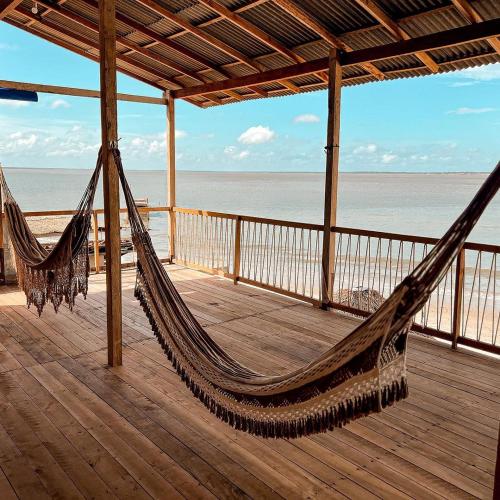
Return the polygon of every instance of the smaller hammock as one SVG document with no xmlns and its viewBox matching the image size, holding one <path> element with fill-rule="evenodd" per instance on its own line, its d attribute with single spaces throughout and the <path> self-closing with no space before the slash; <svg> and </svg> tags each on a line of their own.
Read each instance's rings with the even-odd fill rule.
<svg viewBox="0 0 500 500">
<path fill-rule="evenodd" d="M 275 376 L 260 374 L 242 365 L 222 349 L 205 331 L 183 301 L 156 254 L 149 235 L 136 208 L 130 188 L 125 177 L 118 148 L 113 153 L 127 204 L 133 241 L 137 252 L 137 281 L 135 293 L 150 321 L 153 330 L 176 370 L 193 394 L 203 402 L 212 413 L 235 428 L 266 437 L 294 437 L 325 431 L 343 425 L 353 419 L 375 412 L 407 396 L 406 363 L 407 336 L 413 317 L 424 305 L 451 265 L 480 216 L 500 186 L 500 162 L 463 213 L 423 261 L 394 291 L 375 313 L 365 320 L 348 336 L 309 364 L 287 374 Z"/>
<path fill-rule="evenodd" d="M 31 230 L 20 208 L 14 199 L 6 182 L 3 172 L 0 171 L 0 181 L 4 196 L 4 207 L 9 233 L 14 249 L 19 287 L 26 293 L 28 307 L 33 303 L 40 315 L 46 303 L 51 301 L 56 311 L 64 300 L 72 310 L 76 296 L 80 293 L 86 296 L 88 289 L 88 279 L 90 271 L 88 255 L 88 239 L 91 226 L 93 203 L 102 164 L 100 151 L 95 169 L 75 213 L 66 227 L 57 243 L 51 251 L 46 250 L 39 242 Z"/>
</svg>

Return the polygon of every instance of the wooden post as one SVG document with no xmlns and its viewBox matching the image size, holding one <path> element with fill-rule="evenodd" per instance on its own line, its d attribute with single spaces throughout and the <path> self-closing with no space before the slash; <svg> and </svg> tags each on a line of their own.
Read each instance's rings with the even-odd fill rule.
<svg viewBox="0 0 500 500">
<path fill-rule="evenodd" d="M 94 209 L 93 215 L 94 237 L 94 261 L 95 273 L 99 275 L 100 269 L 100 262 L 99 239 L 98 215 L 98 213 Z"/>
<path fill-rule="evenodd" d="M 117 144 L 118 137 L 117 128 L 116 42 L 115 9 L 115 0 L 99 0 L 100 73 L 103 176 L 106 265 L 107 321 L 108 353 L 108 362 L 110 366 L 117 366 L 122 364 L 122 312 L 120 216 L 119 178 L 110 147 Z"/>
<path fill-rule="evenodd" d="M 176 215 L 173 209 L 176 204 L 176 180 L 175 145 L 175 100 L 170 92 L 166 92 L 165 97 L 167 101 L 167 166 L 168 188 L 167 206 L 170 208 L 169 215 L 169 246 L 170 260 L 172 263 L 175 258 L 175 244 L 176 222 Z"/>
<path fill-rule="evenodd" d="M 236 219 L 235 231 L 234 252 L 234 256 L 233 267 L 234 265 L 233 274 L 233 279 L 235 286 L 238 282 L 240 271 L 241 249 L 241 218 L 239 215 Z"/>
<path fill-rule="evenodd" d="M 457 256 L 455 285 L 454 296 L 453 318 L 452 333 L 452 348 L 456 350 L 458 342 L 458 338 L 460 334 L 462 319 L 462 311 L 463 295 L 464 283 L 465 261 L 465 251 L 463 247 Z"/>
<path fill-rule="evenodd" d="M 329 63 L 328 102 L 328 112 L 327 135 L 325 193 L 323 246 L 322 261 L 322 289 L 321 296 L 322 308 L 327 309 L 332 291 L 334 267 L 335 235 L 330 228 L 336 225 L 339 153 L 340 113 L 342 73 L 338 49 L 330 50 Z"/>
</svg>

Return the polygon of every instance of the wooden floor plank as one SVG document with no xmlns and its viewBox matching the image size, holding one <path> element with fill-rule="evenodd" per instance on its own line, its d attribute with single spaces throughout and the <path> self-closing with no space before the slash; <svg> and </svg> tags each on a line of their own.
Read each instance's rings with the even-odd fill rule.
<svg viewBox="0 0 500 500">
<path fill-rule="evenodd" d="M 39 319 L 35 310 L 26 310 L 24 295 L 13 287 L 0 288 L 0 498 L 63 498 L 97 497 L 137 499 L 158 498 L 401 498 L 491 498 L 500 416 L 500 360 L 462 349 L 453 351 L 443 344 L 418 335 L 410 336 L 408 362 L 410 397 L 394 407 L 327 434 L 287 441 L 264 440 L 234 430 L 210 414 L 186 389 L 152 334 L 148 321 L 134 297 L 135 270 L 123 271 L 124 367 L 106 368 L 106 302 L 104 273 L 91 277 L 88 300 L 78 300 L 73 313 L 63 306 L 57 316 L 49 307 Z M 359 324 L 359 319 L 333 312 L 325 312 L 289 298 L 241 284 L 234 286 L 230 280 L 173 265 L 166 267 L 183 298 L 212 337 L 234 357 L 262 373 L 282 373 L 302 366 L 335 344 Z"/>
</svg>

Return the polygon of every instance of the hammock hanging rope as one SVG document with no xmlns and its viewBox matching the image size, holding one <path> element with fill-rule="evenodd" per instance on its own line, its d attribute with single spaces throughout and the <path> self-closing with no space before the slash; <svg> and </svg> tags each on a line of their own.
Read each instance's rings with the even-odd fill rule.
<svg viewBox="0 0 500 500">
<path fill-rule="evenodd" d="M 80 293 L 86 296 L 88 289 L 88 279 L 90 271 L 88 243 L 92 217 L 93 203 L 102 165 L 101 152 L 99 152 L 95 169 L 75 213 L 61 235 L 57 243 L 50 252 L 43 247 L 34 235 L 12 194 L 0 169 L 0 182 L 4 197 L 4 208 L 8 229 L 15 255 L 18 285 L 26 294 L 28 306 L 34 304 L 40 316 L 46 302 L 51 302 L 56 311 L 64 300 L 72 310 L 76 296 Z"/>
<path fill-rule="evenodd" d="M 463 213 L 415 270 L 400 284 L 378 310 L 363 322 L 347 337 L 304 367 L 284 375 L 272 376 L 258 373 L 242 365 L 222 349 L 205 331 L 183 301 L 156 254 L 148 232 L 140 216 L 124 173 L 119 150 L 113 147 L 113 155 L 126 200 L 133 241 L 137 254 L 137 281 L 135 292 L 151 324 L 153 331 L 181 378 L 196 397 L 202 401 L 212 413 L 237 429 L 266 437 L 286 438 L 326 431 L 343 425 L 351 420 L 376 412 L 407 396 L 406 365 L 407 336 L 413 317 L 424 305 L 453 262 L 475 224 L 500 186 L 500 162 Z M 10 196 L 10 208 L 7 214 L 12 237 L 19 240 L 14 245 L 16 256 L 30 276 L 38 272 L 37 266 L 43 262 L 43 278 L 48 282 L 53 271 L 48 264 L 49 256 L 36 256 L 41 252 L 20 211 Z M 74 259 L 88 247 L 75 244 L 88 238 L 90 222 L 87 218 L 100 168 L 100 157 L 94 175 L 79 210 L 81 222 L 71 222 L 67 229 L 73 236 L 67 236 L 71 243 L 63 241 L 61 247 L 72 249 L 55 253 L 52 261 L 65 263 L 61 269 L 69 269 Z M 63 286 L 69 304 L 73 305 L 75 285 L 71 279 L 71 286 L 66 282 Z M 34 288 L 53 298 L 54 290 L 46 291 L 41 284 Z M 33 293 L 23 280 L 23 287 L 30 301 L 39 304 L 27 293 Z M 85 284 L 82 293 L 86 293 L 86 279 L 78 278 L 76 282 Z M 87 227 L 86 237 L 80 230 Z M 86 273 L 88 277 L 88 257 Z"/>
</svg>

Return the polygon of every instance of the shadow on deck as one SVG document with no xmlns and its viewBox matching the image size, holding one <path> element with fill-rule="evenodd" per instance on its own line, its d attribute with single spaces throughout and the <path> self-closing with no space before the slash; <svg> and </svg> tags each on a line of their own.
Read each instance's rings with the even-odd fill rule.
<svg viewBox="0 0 500 500">
<path fill-rule="evenodd" d="M 92 276 L 88 301 L 78 300 L 73 315 L 64 307 L 57 316 L 48 307 L 41 318 L 24 306 L 24 296 L 14 288 L 0 288 L 0 497 L 123 498 L 285 497 L 418 498 L 491 498 L 500 412 L 500 360 L 462 350 L 457 351 L 420 337 L 411 337 L 408 357 L 410 398 L 394 407 L 330 433 L 291 441 L 260 439 L 232 429 L 207 412 L 177 377 L 151 332 L 149 325 L 133 296 L 134 270 L 123 271 L 124 303 L 124 367 L 106 368 L 104 275 Z M 187 303 L 212 336 L 233 355 L 255 370 L 279 373 L 306 363 L 346 335 L 359 320 L 331 312 L 327 313 L 282 296 L 176 266 L 167 267 Z"/>
</svg>

